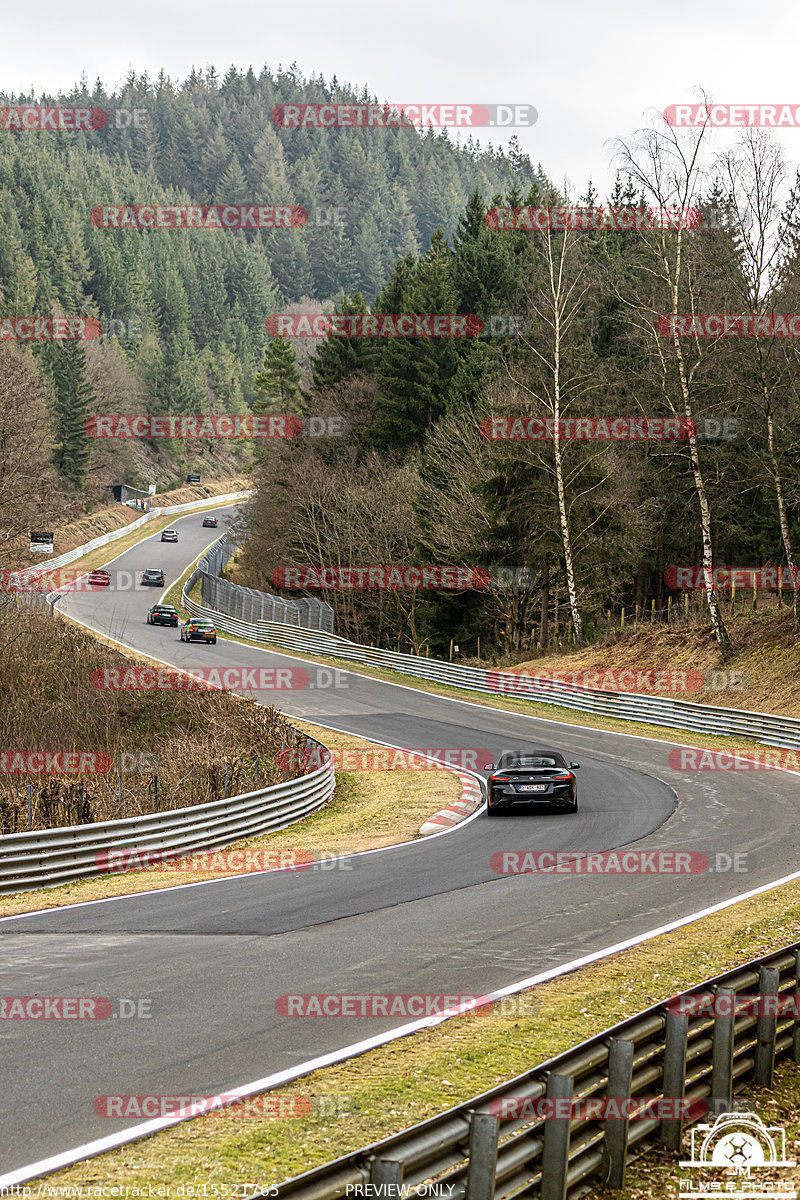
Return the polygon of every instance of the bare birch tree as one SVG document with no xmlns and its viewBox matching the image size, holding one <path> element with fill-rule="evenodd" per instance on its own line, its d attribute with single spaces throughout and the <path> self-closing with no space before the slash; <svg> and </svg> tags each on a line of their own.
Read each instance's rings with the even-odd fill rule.
<svg viewBox="0 0 800 1200">
<path fill-rule="evenodd" d="M 578 482 L 586 463 L 571 471 L 566 459 L 562 423 L 575 404 L 599 385 L 583 354 L 576 349 L 581 337 L 578 329 L 592 286 L 592 278 L 580 241 L 586 235 L 572 228 L 554 232 L 548 222 L 545 230 L 531 234 L 532 276 L 524 288 L 524 301 L 530 317 L 530 328 L 518 339 L 525 351 L 506 363 L 506 370 L 518 396 L 505 398 L 506 405 L 518 398 L 527 414 L 544 418 L 552 435 L 541 442 L 526 443 L 531 453 L 552 479 L 570 615 L 576 645 L 585 644 L 583 618 L 580 609 L 572 515 L 573 504 L 601 485 L 596 479 L 583 490 Z M 601 520 L 602 506 L 598 506 L 591 523 Z M 596 449 L 595 456 L 604 453 L 604 449 Z"/>
<path fill-rule="evenodd" d="M 730 642 L 713 579 L 713 550 L 711 505 L 701 463 L 695 418 L 695 390 L 697 373 L 706 352 L 699 338 L 685 344 L 680 335 L 677 320 L 671 322 L 671 336 L 665 337 L 659 332 L 659 318 L 697 312 L 698 290 L 691 240 L 699 235 L 684 227 L 683 220 L 663 220 L 662 227 L 638 232 L 644 250 L 635 295 L 619 295 L 640 333 L 649 339 L 659 368 L 661 395 L 673 415 L 686 418 L 688 454 L 699 513 L 704 589 L 718 647 L 723 658 L 730 653 Z M 639 131 L 630 142 L 619 139 L 614 144 L 619 165 L 635 187 L 662 213 L 683 215 L 700 206 L 706 174 L 701 154 L 706 127 L 690 131 L 676 131 L 659 115 L 657 127 Z"/>
</svg>

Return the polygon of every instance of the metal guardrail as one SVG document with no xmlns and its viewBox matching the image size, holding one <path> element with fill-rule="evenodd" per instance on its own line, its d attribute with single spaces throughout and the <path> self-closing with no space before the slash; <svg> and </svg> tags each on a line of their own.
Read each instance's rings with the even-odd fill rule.
<svg viewBox="0 0 800 1200">
<path fill-rule="evenodd" d="M 332 758 L 321 768 L 305 776 L 218 801 L 132 818 L 0 836 L 0 894 L 26 891 L 108 873 L 107 853 L 112 850 L 189 852 L 218 849 L 239 840 L 286 827 L 322 806 L 334 792 L 335 776 Z M 50 571 L 122 536 L 158 516 L 208 507 L 209 501 L 224 503 L 253 494 L 241 492 L 154 510 L 122 529 L 106 534 L 36 569 Z M 8 593 L 14 603 L 51 612 L 59 593 L 24 593 Z M 326 749 L 312 738 L 306 742 Z"/>
<path fill-rule="evenodd" d="M 213 619 L 219 628 L 247 639 L 305 653 L 345 659 L 489 695 L 505 695 L 518 699 L 599 714 L 607 717 L 705 733 L 714 736 L 743 736 L 762 744 L 796 749 L 800 749 L 800 720 L 778 715 L 719 707 L 656 696 L 595 690 L 534 676 L 522 676 L 509 672 L 481 669 L 360 645 L 338 636 L 267 621 L 246 622 L 191 600 L 188 595 L 198 576 L 197 570 L 184 585 L 182 604 L 190 614 Z"/>
<path fill-rule="evenodd" d="M 235 500 L 245 498 L 253 494 L 251 490 L 217 496 L 212 496 L 178 505 L 152 509 L 136 520 L 121 528 L 99 536 L 76 548 L 47 562 L 20 569 L 20 573 L 28 577 L 34 572 L 40 571 L 44 573 L 68 564 L 96 549 L 120 539 L 149 522 L 163 516 L 205 508 L 214 503 L 225 504 Z"/>
<path fill-rule="evenodd" d="M 614 1188 L 624 1187 L 626 1163 L 657 1144 L 678 1151 L 685 1122 L 679 1119 L 617 1119 L 593 1120 L 564 1117 L 498 1120 L 496 1103 L 504 1099 L 640 1097 L 706 1102 L 710 1112 L 731 1111 L 733 1100 L 749 1083 L 770 1088 L 775 1060 L 788 1056 L 800 1063 L 800 1024 L 796 1016 L 734 1015 L 731 1000 L 737 993 L 790 996 L 800 1005 L 800 942 L 708 981 L 648 1009 L 536 1067 L 433 1118 L 280 1184 L 280 1200 L 335 1200 L 344 1195 L 395 1197 L 426 1187 L 450 1200 L 507 1200 L 522 1195 L 557 1200 L 582 1194 L 590 1180 Z M 676 1000 L 711 993 L 727 1002 L 728 1013 L 711 1016 L 680 1013 Z"/>
<path fill-rule="evenodd" d="M 219 577 L 222 570 L 235 552 L 236 546 L 224 535 L 197 562 L 193 573 L 185 587 L 189 592 L 199 577 L 202 589 L 202 603 L 208 608 L 225 613 L 235 619 L 249 622 L 266 620 L 276 623 L 329 633 L 333 630 L 334 613 L 331 604 L 313 597 L 296 600 L 290 600 L 268 593 L 238 585 Z"/>
<path fill-rule="evenodd" d="M 332 796 L 335 785 L 334 761 L 325 754 L 326 765 L 309 774 L 251 792 L 204 804 L 153 814 L 92 824 L 13 834 L 0 837 L 0 893 L 21 892 L 109 873 L 108 861 L 102 857 L 110 851 L 179 851 L 185 853 L 223 848 L 236 841 L 284 828 L 321 807 Z M 320 743 L 308 738 L 307 742 L 324 749 Z"/>
</svg>

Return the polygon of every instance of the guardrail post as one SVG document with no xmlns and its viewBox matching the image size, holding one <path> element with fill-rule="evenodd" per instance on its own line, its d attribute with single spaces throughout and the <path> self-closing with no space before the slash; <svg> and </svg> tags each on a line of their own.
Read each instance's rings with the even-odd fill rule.
<svg viewBox="0 0 800 1200">
<path fill-rule="evenodd" d="M 604 1122 L 603 1165 L 603 1179 L 606 1186 L 618 1189 L 624 1188 L 629 1125 L 629 1119 L 607 1116 Z M 634 1042 L 622 1039 L 613 1039 L 610 1044 L 606 1097 L 611 1098 L 621 1098 L 625 1100 L 630 1099 L 634 1051 Z"/>
<path fill-rule="evenodd" d="M 714 1000 L 720 1009 L 714 1019 L 712 1070 L 710 1103 L 714 1112 L 719 1113 L 730 1109 L 732 1101 L 732 1079 L 733 1075 L 735 990 L 728 988 L 716 988 Z"/>
<path fill-rule="evenodd" d="M 544 1125 L 541 1186 L 540 1192 L 541 1200 L 565 1200 L 566 1196 L 571 1124 L 570 1117 L 545 1118 Z M 573 1091 L 573 1075 L 551 1074 L 547 1080 L 546 1099 L 572 1099 Z"/>
<path fill-rule="evenodd" d="M 381 1159 L 375 1158 L 372 1163 L 370 1181 L 377 1189 L 373 1194 L 391 1200 L 395 1200 L 399 1197 L 403 1174 L 403 1164 L 397 1160 Z"/>
<path fill-rule="evenodd" d="M 686 1014 L 668 1011 L 666 1015 L 665 1046 L 662 1091 L 664 1098 L 679 1101 L 684 1098 L 685 1088 L 688 1018 Z M 678 1117 L 661 1120 L 660 1139 L 667 1148 L 673 1150 L 680 1150 L 684 1122 Z"/>
<path fill-rule="evenodd" d="M 759 1007 L 768 1010 L 759 1012 L 756 1024 L 756 1043 L 754 1073 L 754 1081 L 757 1086 L 772 1088 L 777 1020 L 777 998 L 779 990 L 780 976 L 779 969 L 772 967 L 761 967 L 759 974 Z M 776 998 L 764 1004 L 764 997 Z"/>
<path fill-rule="evenodd" d="M 794 995 L 795 1011 L 793 1055 L 793 1061 L 800 1064 L 800 949 L 795 951 L 795 990 Z"/>
<path fill-rule="evenodd" d="M 470 1138 L 468 1154 L 468 1167 L 465 1200 L 494 1200 L 497 1151 L 499 1132 L 499 1120 L 491 1113 L 472 1111 L 470 1115 Z"/>
</svg>

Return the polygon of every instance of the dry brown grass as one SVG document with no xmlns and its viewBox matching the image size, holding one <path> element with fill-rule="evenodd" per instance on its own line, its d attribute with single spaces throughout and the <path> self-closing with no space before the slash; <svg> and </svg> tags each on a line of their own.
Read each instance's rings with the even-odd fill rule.
<svg viewBox="0 0 800 1200">
<path fill-rule="evenodd" d="M 98 508 L 84 516 L 54 528 L 54 558 L 71 551 L 101 535 L 121 529 L 143 516 L 141 511 L 116 502 Z M 252 485 L 248 477 L 242 476 L 231 479 L 210 481 L 206 484 L 186 486 L 153 497 L 154 505 L 165 507 L 208 498 L 212 500 L 216 496 L 248 489 Z M 40 564 L 46 560 L 45 556 L 31 554 L 20 543 L 14 562 L 15 566 Z M 150 522 L 141 536 L 149 536 L 157 526 Z M 108 557 L 111 549 L 104 546 L 103 553 Z M 111 543 L 115 550 L 121 543 Z M 3 565 L 9 565 L 10 560 Z"/>
<path fill-rule="evenodd" d="M 692 692 L 656 693 L 691 702 L 800 717 L 800 642 L 793 637 L 791 610 L 766 607 L 757 612 L 745 611 L 742 601 L 735 615 L 726 612 L 727 627 L 734 647 L 734 654 L 724 665 L 724 670 L 743 672 L 741 684 L 719 690 L 714 689 L 714 673 L 723 670 L 711 628 L 705 623 L 672 626 L 642 624 L 621 636 L 615 630 L 606 643 L 597 643 L 582 650 L 556 653 L 520 662 L 508 669 L 533 673 L 550 671 L 567 672 L 581 670 L 603 671 L 618 668 L 639 670 L 703 672 L 706 686 Z"/>
<path fill-rule="evenodd" d="M 416 838 L 421 824 L 433 813 L 461 795 L 460 783 L 452 773 L 440 770 L 408 770 L 348 772 L 336 770 L 336 789 L 331 800 L 321 809 L 288 828 L 233 844 L 228 850 L 266 851 L 265 866 L 278 865 L 275 856 L 281 851 L 305 852 L 317 859 L 381 847 Z M 163 870 L 155 867 L 91 879 L 39 891 L 0 896 L 0 916 L 4 916 L 207 880 L 234 873 L 225 852 L 215 860 L 182 859 Z M 368 741 L 301 722 L 300 731 L 319 740 L 334 751 L 370 748 Z"/>
<path fill-rule="evenodd" d="M 153 506 L 170 506 L 207 498 L 212 499 L 217 496 L 247 490 L 252 487 L 252 481 L 247 475 L 234 478 L 210 481 L 204 484 L 187 485 L 164 493 L 160 493 L 153 497 Z"/>
<path fill-rule="evenodd" d="M 117 771 L 112 760 L 122 752 L 143 752 L 157 757 L 161 810 L 222 799 L 228 762 L 228 795 L 253 789 L 255 776 L 254 756 L 258 754 L 261 785 L 289 777 L 276 760 L 282 744 L 292 744 L 295 736 L 288 721 L 276 710 L 236 698 L 217 689 L 150 691 L 95 687 L 94 681 L 106 668 L 121 670 L 135 664 L 73 624 L 21 609 L 12 619 L 0 620 L 0 694 L 4 695 L 1 751 L 6 755 L 0 775 L 0 834 L 28 829 L 27 776 L 10 772 L 22 765 L 7 757 L 17 751 L 86 752 L 96 755 L 99 772 L 32 777 L 34 829 L 139 815 L 152 810 L 155 798 L 151 771 L 124 777 L 122 812 L 118 810 Z"/>
</svg>

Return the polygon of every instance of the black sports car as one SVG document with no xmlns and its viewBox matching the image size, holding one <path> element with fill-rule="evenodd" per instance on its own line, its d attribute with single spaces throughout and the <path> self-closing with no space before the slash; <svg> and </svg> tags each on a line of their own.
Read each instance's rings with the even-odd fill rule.
<svg viewBox="0 0 800 1200">
<path fill-rule="evenodd" d="M 163 570 L 159 569 L 146 569 L 143 574 L 141 580 L 141 585 L 147 585 L 163 587 L 165 584 L 165 574 Z"/>
<path fill-rule="evenodd" d="M 518 804 L 553 807 L 572 813 L 578 812 L 577 782 L 574 772 L 581 765 L 575 761 L 568 763 L 558 751 L 545 750 L 515 751 L 504 753 L 496 764 L 490 764 L 491 774 L 488 781 L 488 802 L 487 813 L 491 815 Z"/>
<path fill-rule="evenodd" d="M 202 523 L 202 527 L 217 528 L 217 517 L 206 517 Z"/>
<path fill-rule="evenodd" d="M 169 625 L 177 627 L 179 623 L 179 615 L 177 611 L 173 606 L 156 604 L 149 609 L 147 615 L 147 624 Z"/>
</svg>

